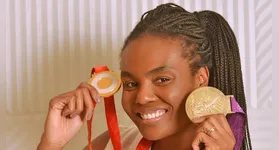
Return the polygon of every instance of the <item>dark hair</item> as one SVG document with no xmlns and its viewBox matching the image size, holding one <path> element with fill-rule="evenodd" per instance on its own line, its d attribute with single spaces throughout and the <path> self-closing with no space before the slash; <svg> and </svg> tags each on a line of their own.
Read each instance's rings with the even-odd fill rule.
<svg viewBox="0 0 279 150">
<path fill-rule="evenodd" d="M 234 95 L 240 105 L 246 114 L 247 116 L 246 103 L 243 85 L 239 50 L 236 38 L 232 30 L 226 20 L 218 13 L 211 11 L 203 11 L 191 13 L 187 11 L 183 8 L 173 3 L 166 3 L 158 6 L 154 9 L 143 14 L 140 21 L 126 39 L 122 51 L 123 51 L 129 42 L 144 34 L 152 34 L 160 36 L 181 37 L 184 39 L 184 46 L 183 57 L 191 59 L 198 55 L 201 58 L 193 62 L 190 67 L 194 73 L 199 68 L 206 65 L 210 71 L 209 85 L 217 88 L 227 95 Z M 244 139 L 240 149 L 251 150 L 251 145 L 247 117 L 246 119 L 245 124 L 245 130 Z"/>
</svg>

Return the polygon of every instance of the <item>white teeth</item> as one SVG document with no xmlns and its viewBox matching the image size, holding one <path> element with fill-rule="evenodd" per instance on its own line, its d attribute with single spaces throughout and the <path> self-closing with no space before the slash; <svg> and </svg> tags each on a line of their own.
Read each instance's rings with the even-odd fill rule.
<svg viewBox="0 0 279 150">
<path fill-rule="evenodd" d="M 143 119 L 147 119 L 148 117 L 145 113 L 142 117 Z"/>
<path fill-rule="evenodd" d="M 158 117 L 160 115 L 158 111 L 156 113 L 156 117 Z"/>
<path fill-rule="evenodd" d="M 162 116 L 166 111 L 167 110 L 157 110 L 156 112 L 147 114 L 141 114 L 142 119 L 146 120 L 147 119 L 151 119 Z"/>
</svg>

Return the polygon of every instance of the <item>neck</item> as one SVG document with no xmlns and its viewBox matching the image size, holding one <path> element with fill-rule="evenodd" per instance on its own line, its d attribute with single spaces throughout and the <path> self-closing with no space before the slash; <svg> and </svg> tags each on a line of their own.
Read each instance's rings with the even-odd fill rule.
<svg viewBox="0 0 279 150">
<path fill-rule="evenodd" d="M 190 123 L 187 128 L 175 134 L 160 140 L 154 142 L 152 146 L 152 150 L 166 150 L 173 149 L 175 146 L 175 149 L 179 150 L 180 149 L 192 149 L 192 142 L 194 138 L 197 126 L 197 125 Z"/>
</svg>

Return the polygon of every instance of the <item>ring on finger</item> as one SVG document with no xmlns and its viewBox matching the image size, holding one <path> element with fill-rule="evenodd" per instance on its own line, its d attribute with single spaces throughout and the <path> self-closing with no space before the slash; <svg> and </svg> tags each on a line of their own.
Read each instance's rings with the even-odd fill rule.
<svg viewBox="0 0 279 150">
<path fill-rule="evenodd" d="M 207 133 L 209 135 L 216 130 L 215 129 L 214 127 L 213 127 L 209 129 Z"/>
</svg>

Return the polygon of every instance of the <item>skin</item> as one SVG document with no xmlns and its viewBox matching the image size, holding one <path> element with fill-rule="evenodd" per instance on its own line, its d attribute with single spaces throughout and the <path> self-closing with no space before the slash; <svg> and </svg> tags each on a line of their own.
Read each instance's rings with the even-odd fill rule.
<svg viewBox="0 0 279 150">
<path fill-rule="evenodd" d="M 226 149 L 233 149 L 235 143 L 235 139 L 226 119 L 224 115 L 212 115 L 199 118 L 191 122 L 187 116 L 184 108 L 187 97 L 192 91 L 199 87 L 208 85 L 209 73 L 207 67 L 203 67 L 193 74 L 190 67 L 191 61 L 181 57 L 183 49 L 182 45 L 183 39 L 178 37 L 176 38 L 169 38 L 146 34 L 137 38 L 129 43 L 124 50 L 121 56 L 120 69 L 121 67 L 121 78 L 123 82 L 122 105 L 125 111 L 132 120 L 137 126 L 142 135 L 147 139 L 155 141 L 152 148 L 155 150 L 162 150 L 175 148 L 178 149 L 205 149 L 209 150 Z M 91 117 L 93 109 L 92 100 L 98 101 L 98 93 L 94 87 L 83 82 L 76 90 L 61 95 L 53 98 L 50 103 L 50 107 L 48 116 L 46 120 L 45 130 L 40 143 L 37 149 L 62 149 L 75 135 L 80 129 L 85 120 Z M 108 141 L 109 137 L 107 131 L 93 141 L 93 145 L 94 149 L 104 149 Z M 151 113 L 158 110 L 167 112 L 160 117 L 152 120 L 145 120 L 141 118 L 139 114 Z M 215 132 L 208 133 L 209 129 L 215 127 Z"/>
</svg>

